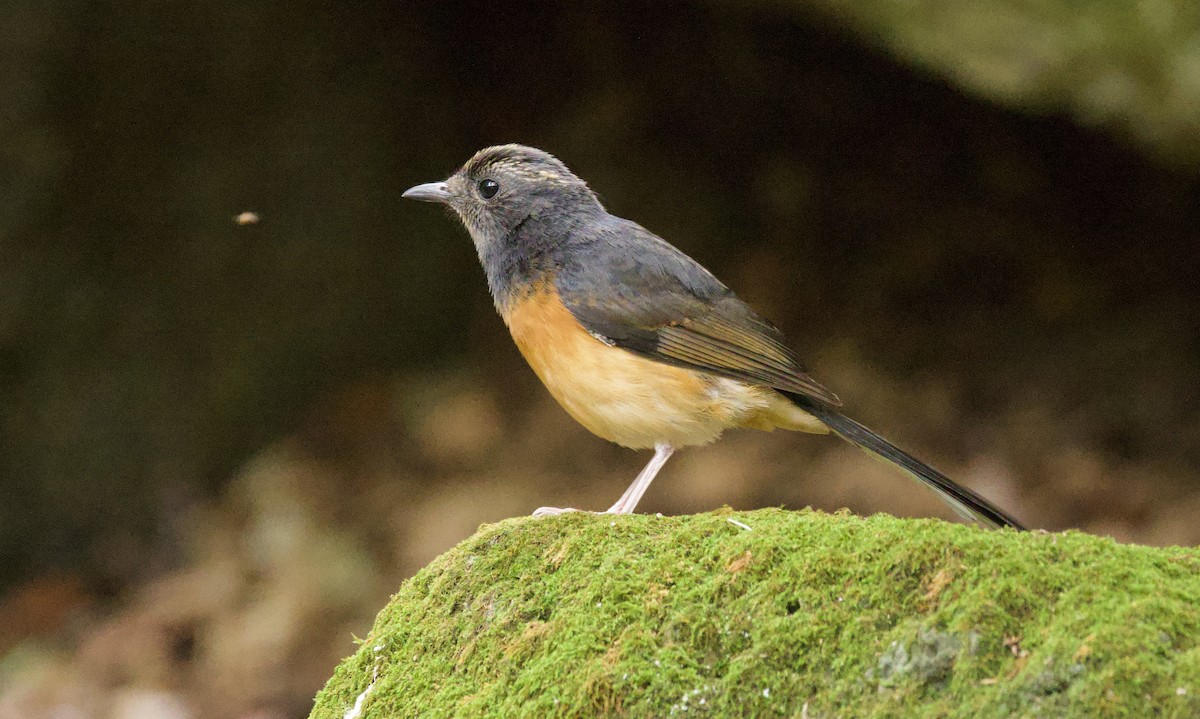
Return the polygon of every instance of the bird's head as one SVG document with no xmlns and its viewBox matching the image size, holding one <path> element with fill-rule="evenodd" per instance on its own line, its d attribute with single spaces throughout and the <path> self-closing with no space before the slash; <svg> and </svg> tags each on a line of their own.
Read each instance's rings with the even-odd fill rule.
<svg viewBox="0 0 1200 719">
<path fill-rule="evenodd" d="M 401 195 L 406 198 L 445 204 L 455 211 L 469 232 L 481 255 L 498 242 L 510 240 L 521 226 L 531 219 L 553 215 L 566 218 L 603 209 L 593 192 L 558 159 L 544 151 L 521 145 L 509 144 L 485 148 L 477 153 L 445 181 L 422 184 L 409 189 Z"/>
</svg>

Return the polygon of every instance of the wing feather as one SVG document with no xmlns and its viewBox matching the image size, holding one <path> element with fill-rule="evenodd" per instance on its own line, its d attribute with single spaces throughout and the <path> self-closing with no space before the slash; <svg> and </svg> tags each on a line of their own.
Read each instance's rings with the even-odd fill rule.
<svg viewBox="0 0 1200 719">
<path fill-rule="evenodd" d="M 613 218 L 619 238 L 593 244 L 591 252 L 581 253 L 583 261 L 563 269 L 556 280 L 564 303 L 585 329 L 627 350 L 658 361 L 805 395 L 833 407 L 842 405 L 837 396 L 808 375 L 778 329 L 745 304 L 698 263 L 634 223 Z"/>
</svg>

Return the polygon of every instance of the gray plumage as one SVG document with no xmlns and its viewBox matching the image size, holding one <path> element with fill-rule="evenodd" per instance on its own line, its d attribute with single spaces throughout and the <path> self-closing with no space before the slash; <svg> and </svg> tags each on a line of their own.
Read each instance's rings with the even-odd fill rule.
<svg viewBox="0 0 1200 719">
<path fill-rule="evenodd" d="M 931 487 L 961 515 L 993 527 L 1022 527 L 1013 517 L 839 412 L 839 398 L 808 375 L 775 326 L 763 318 L 697 262 L 638 224 L 608 213 L 592 190 L 558 159 L 543 151 L 518 145 L 503 145 L 482 150 L 444 183 L 431 183 L 410 189 L 404 196 L 445 203 L 454 209 L 472 236 L 496 304 L 502 315 L 534 293 L 551 285 L 572 318 L 590 334 L 605 343 L 653 361 L 700 372 L 703 377 L 724 378 L 775 390 L 838 435 Z M 638 478 L 646 485 L 673 448 L 662 444 L 652 473 Z M 629 504 L 624 496 L 615 506 L 630 511 L 643 486 Z"/>
</svg>

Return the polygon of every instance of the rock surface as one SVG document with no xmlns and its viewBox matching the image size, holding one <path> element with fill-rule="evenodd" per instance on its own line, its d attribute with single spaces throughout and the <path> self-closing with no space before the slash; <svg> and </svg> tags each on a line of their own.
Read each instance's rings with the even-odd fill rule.
<svg viewBox="0 0 1200 719">
<path fill-rule="evenodd" d="M 779 716 L 931 716 L 946 717 L 1200 715 L 1200 551 L 1131 546 L 1080 533 L 990 532 L 939 521 L 766 510 L 746 513 L 727 511 L 683 517 L 569 515 L 551 520 L 516 519 L 489 525 L 404 583 L 353 657 L 344 661 L 317 700 L 312 718 L 374 717 Z"/>
</svg>

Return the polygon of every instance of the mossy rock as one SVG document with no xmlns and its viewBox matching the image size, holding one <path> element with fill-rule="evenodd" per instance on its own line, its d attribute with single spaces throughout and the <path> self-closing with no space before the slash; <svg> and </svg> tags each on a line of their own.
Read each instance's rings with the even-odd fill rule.
<svg viewBox="0 0 1200 719">
<path fill-rule="evenodd" d="M 548 519 L 514 519 L 485 527 L 403 584 L 355 655 L 343 662 L 317 699 L 312 717 L 745 717 L 1035 717 L 1200 716 L 1200 550 L 1130 546 L 1087 534 L 991 531 L 939 521 L 768 510 L 673 517 L 574 514 Z"/>
</svg>

